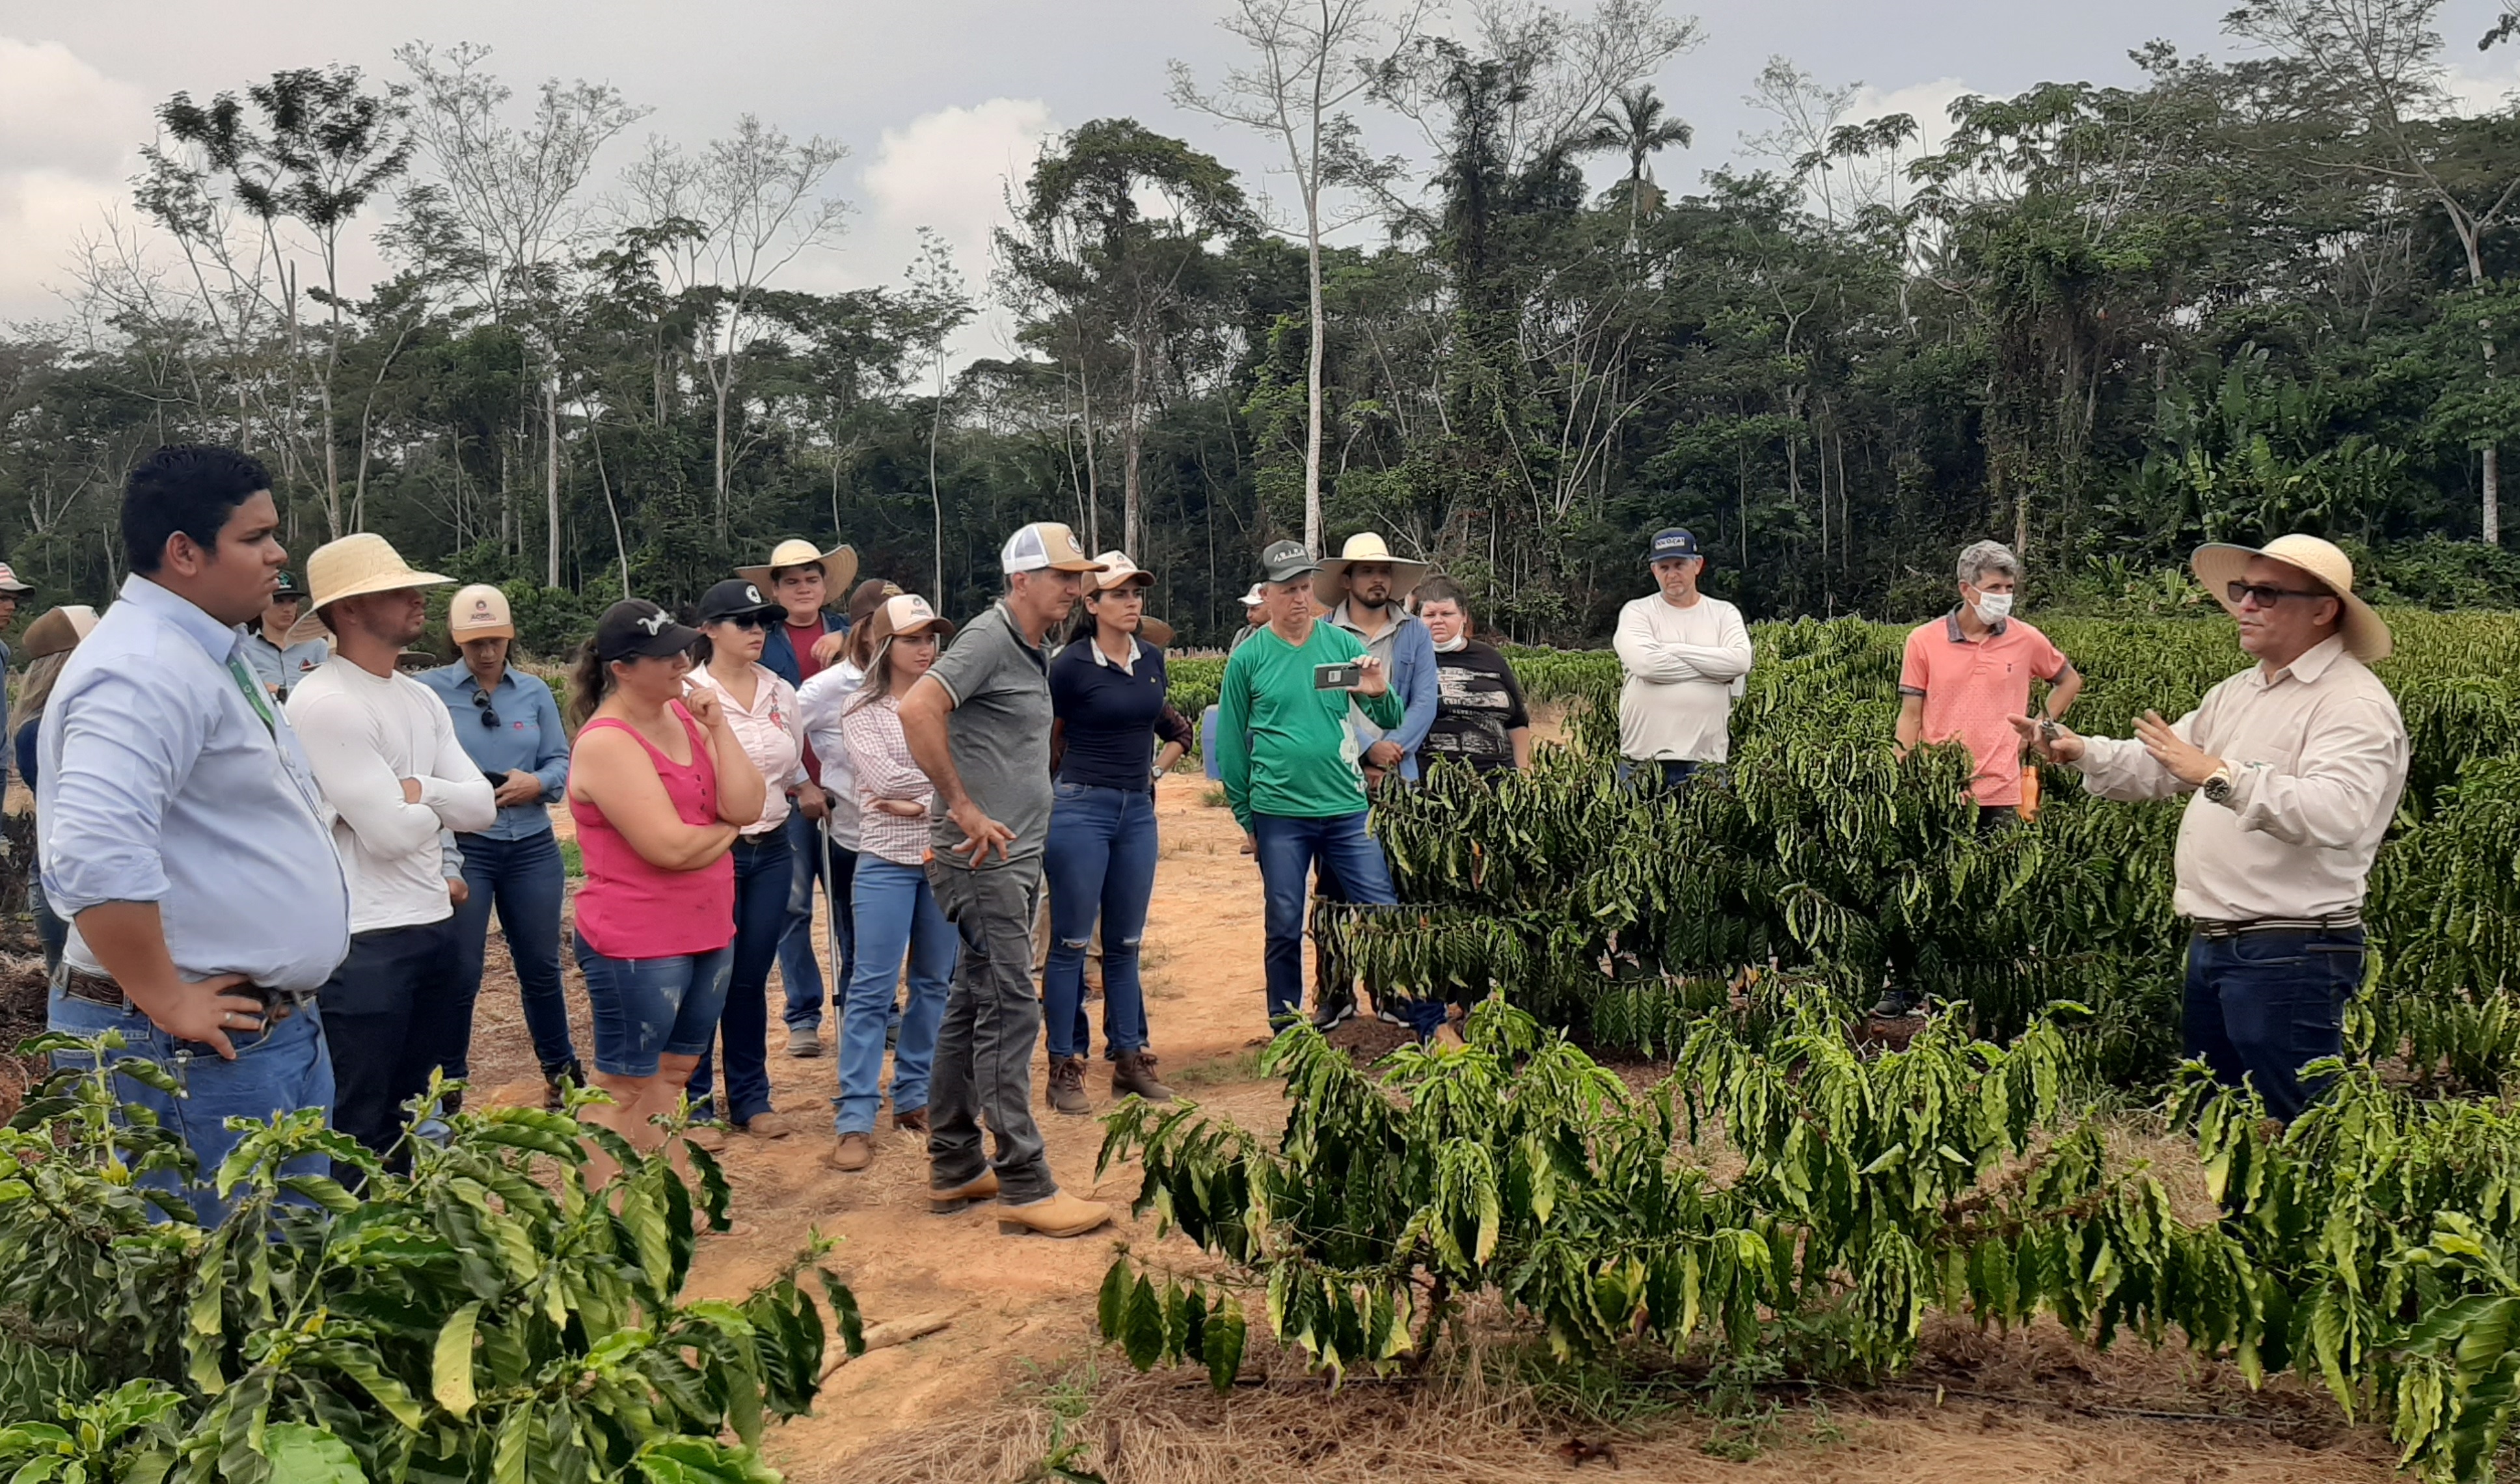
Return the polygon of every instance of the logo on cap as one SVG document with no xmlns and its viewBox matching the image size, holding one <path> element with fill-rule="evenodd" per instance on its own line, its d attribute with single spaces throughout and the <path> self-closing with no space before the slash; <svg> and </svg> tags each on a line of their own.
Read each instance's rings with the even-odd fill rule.
<svg viewBox="0 0 2520 1484">
<path fill-rule="evenodd" d="M 652 614 L 643 616 L 635 620 L 651 637 L 657 636 L 672 621 L 669 615 L 660 610 Z"/>
<path fill-rule="evenodd" d="M 744 590 L 745 597 L 748 602 L 759 604 L 764 602 L 756 587 L 751 584 L 747 583 Z"/>
</svg>

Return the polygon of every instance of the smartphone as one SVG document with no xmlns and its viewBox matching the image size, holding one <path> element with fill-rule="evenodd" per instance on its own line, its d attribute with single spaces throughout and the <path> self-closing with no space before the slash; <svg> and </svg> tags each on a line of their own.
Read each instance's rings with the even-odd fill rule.
<svg viewBox="0 0 2520 1484">
<path fill-rule="evenodd" d="M 1353 690 L 1362 683 L 1362 666 L 1354 662 L 1318 664 L 1315 671 L 1315 686 L 1317 690 Z"/>
</svg>

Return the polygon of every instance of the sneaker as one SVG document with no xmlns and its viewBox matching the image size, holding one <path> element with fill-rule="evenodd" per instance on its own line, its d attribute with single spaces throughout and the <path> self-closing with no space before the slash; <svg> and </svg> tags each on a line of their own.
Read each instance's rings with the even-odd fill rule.
<svg viewBox="0 0 2520 1484">
<path fill-rule="evenodd" d="M 1064 1115 L 1080 1116 L 1090 1114 L 1092 1105 L 1084 1089 L 1085 1059 L 1081 1057 L 1051 1058 L 1046 1090 L 1046 1101 L 1053 1109 Z"/>
<path fill-rule="evenodd" d="M 1356 1015 L 1357 1007 L 1353 992 L 1338 994 L 1325 1003 L 1317 994 L 1317 1008 L 1312 1020 L 1313 1027 L 1320 1033 L 1327 1035 Z"/>
<path fill-rule="evenodd" d="M 1394 1009 L 1377 1005 L 1375 1018 L 1382 1023 L 1408 1029 L 1411 1023 Z"/>
<path fill-rule="evenodd" d="M 939 1187 L 931 1184 L 929 1194 L 930 1211 L 935 1214 L 954 1214 L 968 1205 L 995 1199 L 999 1193 L 1000 1182 L 994 1170 L 984 1169 L 980 1176 L 966 1184 L 956 1187 Z"/>
<path fill-rule="evenodd" d="M 1110 1209 L 1102 1203 L 1086 1200 L 1061 1192 L 1044 1199 L 1020 1205 L 1002 1206 L 997 1223 L 1002 1235 L 1033 1234 L 1061 1238 L 1086 1235 L 1110 1221 Z"/>
<path fill-rule="evenodd" d="M 826 1163 L 835 1170 L 847 1173 L 862 1172 L 870 1167 L 874 1158 L 872 1140 L 869 1135 L 862 1133 L 846 1133 L 838 1136 L 836 1144 L 825 1156 Z"/>
<path fill-rule="evenodd" d="M 807 1059 L 820 1057 L 824 1053 L 817 1026 L 798 1025 L 789 1028 L 787 1055 L 792 1058 Z"/>
<path fill-rule="evenodd" d="M 1150 1052 L 1121 1054 L 1114 1059 L 1111 1069 L 1111 1091 L 1115 1099 L 1135 1095 L 1151 1103 L 1166 1103 L 1174 1101 L 1175 1093 L 1159 1081 L 1155 1073 L 1156 1058 Z"/>
<path fill-rule="evenodd" d="M 1892 1019 L 1905 1017 L 1914 1012 L 1917 1008 L 1907 991 L 1896 988 L 1887 988 L 1870 1011 L 1871 1017 Z"/>
</svg>

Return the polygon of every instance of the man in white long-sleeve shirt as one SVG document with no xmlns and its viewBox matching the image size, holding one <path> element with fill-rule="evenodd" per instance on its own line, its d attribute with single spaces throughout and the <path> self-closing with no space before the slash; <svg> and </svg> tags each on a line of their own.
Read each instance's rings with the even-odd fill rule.
<svg viewBox="0 0 2520 1484">
<path fill-rule="evenodd" d="M 445 705 L 430 690 L 396 670 L 396 658 L 427 627 L 422 589 L 450 579 L 410 569 L 382 537 L 357 533 L 320 548 L 307 562 L 315 612 L 301 627 L 323 626 L 334 634 L 335 655 L 295 686 L 286 708 L 332 812 L 332 835 L 349 879 L 352 934 L 348 956 L 319 993 L 336 1082 L 335 1125 L 377 1153 L 397 1160 L 407 1102 L 425 1091 L 433 1068 L 464 1064 L 462 1049 L 471 1032 L 469 1002 L 457 992 L 458 942 L 441 848 L 441 832 L 486 830 L 498 812 L 490 781 L 462 748 Z"/>
<path fill-rule="evenodd" d="M 1626 674 L 1620 704 L 1622 776 L 1649 769 L 1666 788 L 1683 786 L 1705 763 L 1720 763 L 1729 756 L 1729 712 L 1754 660 L 1745 623 L 1736 607 L 1698 590 L 1705 560 L 1691 532 L 1670 527 L 1653 536 L 1647 560 L 1660 591 L 1623 607 L 1613 643 Z"/>
<path fill-rule="evenodd" d="M 2014 716 L 2011 725 L 2046 755 L 2081 768 L 2087 788 L 2101 797 L 2132 800 L 2190 795 L 2177 839 L 2174 909 L 2192 921 L 2182 1021 L 2186 1053 L 2205 1059 L 2225 1085 L 2253 1082 L 2271 1113 L 2289 1121 L 2318 1095 L 2297 1074 L 2310 1060 L 2341 1055 L 2343 1010 L 2362 982 L 2365 950 L 2361 916 L 2367 876 L 2406 783 L 2410 745 L 2394 698 L 2366 665 L 2387 656 L 2393 644 L 2386 625 L 2353 591 L 2353 566 L 2343 552 L 2315 536 L 2287 535 L 2259 550 L 2217 544 L 2200 548 L 2191 561 L 2196 577 L 2237 619 L 2240 645 L 2258 663 L 2219 684 L 2175 724 L 2147 711 L 2132 741 L 2078 737 L 2054 723 Z"/>
</svg>

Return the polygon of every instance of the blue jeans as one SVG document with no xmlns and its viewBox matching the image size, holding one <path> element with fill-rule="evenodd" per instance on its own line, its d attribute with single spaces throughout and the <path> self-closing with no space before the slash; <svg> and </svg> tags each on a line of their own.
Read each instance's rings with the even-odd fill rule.
<svg viewBox="0 0 2520 1484">
<path fill-rule="evenodd" d="M 861 938 L 840 1019 L 834 1132 L 869 1134 L 875 1129 L 887 1029 L 895 1003 L 895 984 L 907 954 L 910 1008 L 901 1015 L 890 1097 L 895 1114 L 925 1109 L 938 1038 L 959 955 L 960 937 L 939 907 L 924 870 L 866 854 L 855 863 L 851 908 Z"/>
<path fill-rule="evenodd" d="M 800 1026 L 820 1029 L 825 1003 L 825 989 L 812 929 L 813 884 L 823 877 L 823 840 L 816 825 L 792 809 L 784 829 L 792 854 L 790 892 L 788 903 L 788 927 L 779 946 L 778 961 L 785 990 L 784 1023 L 792 1029 Z M 854 937 L 849 909 L 856 853 L 833 843 L 830 851 L 831 877 L 824 882 L 841 958 L 834 969 L 837 984 L 849 984 L 854 957 Z"/>
<path fill-rule="evenodd" d="M 575 934 L 574 954 L 587 983 L 594 1029 L 596 1069 L 616 1077 L 645 1078 L 657 1074 L 660 1055 L 698 1057 L 706 1053 L 714 1036 L 726 997 L 733 957 L 733 945 L 709 953 L 636 960 L 611 959 L 593 951 L 581 934 Z"/>
<path fill-rule="evenodd" d="M 1662 788 L 1669 790 L 1683 789 L 1689 785 L 1703 764 L 1695 760 L 1658 759 L 1633 759 L 1622 757 L 1616 765 L 1616 776 L 1621 783 L 1636 783 L 1639 788 L 1657 782 Z"/>
<path fill-rule="evenodd" d="M 728 987 L 720 1019 L 727 1079 L 727 1118 L 738 1126 L 773 1109 L 767 1063 L 767 981 L 773 963 L 786 944 L 792 854 L 784 828 L 758 840 L 740 838 L 731 851 L 736 875 L 736 926 Z M 692 1102 L 713 1110 L 713 1057 L 705 1052 L 687 1089 Z"/>
<path fill-rule="evenodd" d="M 1049 1055 L 1055 1057 L 1085 1057 L 1090 1045 L 1084 1004 L 1084 960 L 1099 918 L 1103 939 L 1105 1057 L 1145 1051 L 1148 1035 L 1140 965 L 1141 947 L 1156 870 L 1157 831 L 1152 792 L 1063 783 L 1057 785 L 1054 812 L 1046 839 L 1045 877 L 1053 933 L 1044 970 L 1043 991 Z"/>
<path fill-rule="evenodd" d="M 554 834 L 547 831 L 523 838 L 504 840 L 472 833 L 459 836 L 469 896 L 456 911 L 459 963 L 455 991 L 465 1006 L 468 1030 L 483 973 L 488 924 L 494 903 L 518 984 L 523 1014 L 540 1068 L 550 1074 L 577 1063 L 569 1027 L 561 962 L 561 925 L 565 883 L 564 865 Z M 448 1075 L 464 1076 L 469 1064 L 459 1060 Z"/>
<path fill-rule="evenodd" d="M 66 950 L 68 922 L 51 911 L 42 889 L 39 863 L 34 869 L 30 869 L 26 877 L 28 910 L 33 917 L 41 943 L 48 974 L 59 966 Z"/>
<path fill-rule="evenodd" d="M 183 1194 L 204 1225 L 217 1223 L 224 1211 L 210 1182 L 239 1138 L 224 1126 L 231 1116 L 262 1121 L 302 1108 L 332 1108 L 335 1079 L 320 1012 L 312 1002 L 258 1034 L 231 1037 L 237 1059 L 227 1062 L 208 1047 L 168 1036 L 136 1010 L 115 1010 L 54 993 L 49 1002 L 48 1029 L 88 1037 L 117 1029 L 127 1044 L 118 1057 L 152 1062 L 171 1072 L 185 1096 L 169 1096 L 127 1076 L 116 1080 L 116 1095 L 125 1102 L 149 1109 L 162 1126 L 183 1138 L 198 1159 L 197 1179 L 189 1185 L 173 1171 L 160 1171 L 142 1177 L 141 1184 Z M 283 1169 L 289 1175 L 323 1176 L 331 1170 L 329 1157 L 317 1152 L 292 1158 Z M 55 1054 L 57 1068 L 90 1064 L 84 1054 Z"/>
<path fill-rule="evenodd" d="M 1297 1014 L 1302 995 L 1302 943 L 1307 880 L 1317 860 L 1328 866 L 1336 879 L 1344 901 L 1359 905 L 1397 905 L 1383 852 L 1366 832 L 1367 811 L 1322 819 L 1304 819 L 1254 813 L 1252 824 L 1265 893 L 1264 926 L 1268 1014 L 1273 1024 Z M 1422 1039 L 1432 1035 L 1446 1017 L 1441 1000 L 1395 1000 L 1391 1008 L 1400 1012 Z"/>
<path fill-rule="evenodd" d="M 2222 937 L 2193 936 L 2188 949 L 2182 1027 L 2186 1054 L 2204 1059 L 2226 1087 L 2252 1081 L 2272 1114 L 2288 1122 L 2305 1110 L 2322 1088 L 2302 1083 L 2298 1070 L 2311 1060 L 2343 1055 L 2342 1023 L 2345 1007 L 2362 984 L 2365 954 L 2362 928 L 2272 930 Z"/>
</svg>

